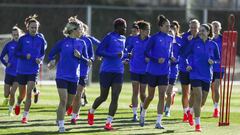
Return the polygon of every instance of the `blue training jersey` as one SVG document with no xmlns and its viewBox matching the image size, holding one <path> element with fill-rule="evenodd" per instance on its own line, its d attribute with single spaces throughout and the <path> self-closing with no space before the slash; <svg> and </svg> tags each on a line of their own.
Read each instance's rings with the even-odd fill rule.
<svg viewBox="0 0 240 135">
<path fill-rule="evenodd" d="M 171 46 L 173 41 L 173 37 L 171 35 L 161 32 L 159 32 L 150 37 L 148 44 L 145 51 L 145 56 L 150 59 L 149 64 L 148 62 L 146 72 L 153 75 L 169 75 L 169 60 L 171 56 Z M 160 64 L 158 61 L 159 58 L 164 58 L 164 62 Z"/>
<path fill-rule="evenodd" d="M 179 70 L 178 69 L 179 60 L 180 56 L 180 49 L 182 46 L 182 38 L 177 36 L 175 38 L 176 42 L 174 43 L 173 43 L 172 47 L 172 51 L 173 55 L 176 59 L 176 62 L 171 62 L 170 71 L 170 73 L 169 78 L 173 78 L 176 79 L 178 75 Z"/>
<path fill-rule="evenodd" d="M 38 74 L 39 70 L 40 64 L 37 64 L 36 61 L 37 58 L 43 60 L 46 47 L 47 46 L 46 41 L 42 35 L 43 34 L 37 34 L 34 36 L 33 36 L 28 33 L 27 33 L 19 39 L 18 44 L 15 50 L 15 54 L 18 58 L 17 67 L 17 71 L 16 69 L 17 74 Z M 27 54 L 29 54 L 31 55 L 30 59 L 27 59 Z"/>
<path fill-rule="evenodd" d="M 100 69 L 100 72 L 107 72 L 122 73 L 123 75 L 124 71 L 124 66 L 122 62 L 122 58 L 119 58 L 119 53 L 126 53 L 125 50 L 125 40 L 126 40 L 125 36 L 119 34 L 115 32 L 109 32 L 104 38 L 98 47 L 96 51 L 96 55 L 97 55 L 104 58 L 103 59 Z"/>
<path fill-rule="evenodd" d="M 87 51 L 86 49 L 86 51 L 88 56 L 87 59 L 90 59 L 93 63 L 94 59 L 94 56 L 93 45 L 92 41 L 86 36 L 84 35 L 79 39 L 81 39 L 85 42 L 86 46 Z M 89 72 L 90 68 L 90 66 L 88 66 L 86 61 L 82 59 L 80 61 L 81 68 L 80 69 L 80 76 L 87 76 Z"/>
<path fill-rule="evenodd" d="M 82 56 L 86 58 L 87 57 L 86 46 L 84 41 L 78 38 L 73 38 L 67 37 L 57 42 L 50 52 L 48 58 L 50 61 L 53 60 L 56 55 L 59 54 L 60 58 L 57 65 L 56 78 L 57 79 L 61 79 L 66 80 L 72 82 L 78 82 L 78 80 L 80 76 L 80 63 L 81 57 L 80 59 L 74 56 L 74 51 L 75 49 L 79 51 Z"/>
<path fill-rule="evenodd" d="M 213 41 L 209 39 L 206 40 L 204 44 L 204 41 L 200 38 L 195 39 L 197 40 L 192 40 L 192 41 L 187 47 L 185 51 L 185 56 L 190 57 L 192 58 L 187 62 L 192 68 L 192 70 L 190 72 L 190 79 L 193 80 L 201 80 L 205 82 L 210 83 L 213 73 L 212 65 L 209 64 L 208 61 L 210 59 L 214 60 L 214 62 L 219 62 L 220 58 L 219 51 L 216 43 Z"/>
<path fill-rule="evenodd" d="M 213 38 L 213 41 L 216 42 L 219 50 L 220 56 L 221 58 L 222 50 L 222 35 L 220 35 L 216 38 Z M 220 72 L 220 71 L 224 72 L 224 68 L 223 67 L 221 71 L 221 69 L 220 65 L 221 67 L 220 62 L 217 62 L 213 64 L 213 71 L 216 72 Z"/>
<path fill-rule="evenodd" d="M 7 43 L 4 47 L 0 56 L 0 59 L 1 61 L 4 65 L 6 67 L 5 72 L 5 73 L 9 74 L 13 76 L 16 76 L 17 60 L 17 58 L 14 53 L 15 49 L 18 44 L 18 42 L 13 40 L 11 40 L 11 41 Z M 8 57 L 7 61 L 3 58 L 7 55 Z M 8 66 L 6 65 L 10 64 L 10 66 Z"/>
<path fill-rule="evenodd" d="M 127 38 L 126 42 L 127 52 L 132 54 L 132 56 L 130 60 L 130 72 L 136 73 L 139 74 L 145 74 L 147 65 L 147 62 L 145 61 L 145 57 L 144 53 L 150 37 L 146 37 L 143 41 L 140 36 L 140 35 L 136 36 L 131 36 L 131 39 Z M 129 39 L 131 40 L 129 41 L 128 39 Z"/>
<path fill-rule="evenodd" d="M 98 46 L 100 43 L 100 41 L 96 38 L 94 36 L 88 35 L 87 36 L 91 41 L 93 45 Z"/>
<path fill-rule="evenodd" d="M 184 46 L 188 46 L 191 41 L 192 40 L 188 40 L 188 36 L 192 35 L 191 34 L 191 32 L 187 32 L 183 34 L 182 37 L 182 43 L 181 54 L 184 53 L 185 50 L 183 49 L 187 47 Z M 180 54 L 179 61 L 179 66 L 178 64 L 179 68 L 179 71 L 184 72 L 188 72 L 186 69 L 187 65 L 185 57 L 184 59 Z M 193 40 L 195 39 L 198 38 L 198 36 L 192 39 Z"/>
</svg>

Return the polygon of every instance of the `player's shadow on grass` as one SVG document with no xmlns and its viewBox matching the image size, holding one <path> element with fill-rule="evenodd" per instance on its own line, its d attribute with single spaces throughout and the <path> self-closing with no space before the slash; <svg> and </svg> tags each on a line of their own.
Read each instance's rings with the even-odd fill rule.
<svg viewBox="0 0 240 135">
<path fill-rule="evenodd" d="M 205 117 L 204 116 L 201 116 L 201 119 L 211 119 L 212 118 L 212 119 L 217 119 L 212 117 L 212 116 L 205 116 Z M 217 118 L 218 119 L 218 118 Z"/>
<path fill-rule="evenodd" d="M 48 109 L 44 109 L 40 110 L 41 109 L 37 110 L 33 110 L 32 112 L 41 112 L 45 113 L 50 112 L 56 112 L 56 109 L 52 110 Z"/>
</svg>

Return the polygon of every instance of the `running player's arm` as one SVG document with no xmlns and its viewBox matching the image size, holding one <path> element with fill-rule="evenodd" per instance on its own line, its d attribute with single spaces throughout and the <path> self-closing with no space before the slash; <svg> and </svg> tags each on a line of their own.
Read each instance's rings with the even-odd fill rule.
<svg viewBox="0 0 240 135">
<path fill-rule="evenodd" d="M 24 54 L 22 51 L 22 46 L 23 38 L 20 38 L 18 42 L 18 44 L 15 49 L 14 53 L 16 57 L 23 59 L 27 59 L 27 54 Z"/>
<path fill-rule="evenodd" d="M 146 50 L 144 52 L 145 57 L 150 59 L 152 61 L 156 63 L 158 63 L 158 58 L 153 57 L 150 52 L 151 52 L 151 50 L 154 46 L 154 41 L 152 37 L 149 39 L 148 45 L 147 43 Z"/>
<path fill-rule="evenodd" d="M 43 40 L 43 42 L 42 40 L 43 44 L 42 43 L 40 53 L 39 57 L 36 58 L 40 59 L 40 61 L 44 61 L 43 60 L 45 56 L 46 45 L 46 41 Z"/>
<path fill-rule="evenodd" d="M 0 59 L 3 64 L 3 65 L 7 67 L 8 62 L 4 59 L 5 56 L 8 52 L 7 45 L 9 44 L 5 45 L 1 53 L 0 58 Z"/>
<path fill-rule="evenodd" d="M 100 42 L 98 39 L 92 36 L 87 37 L 90 39 L 93 45 L 98 46 L 99 46 Z"/>
<path fill-rule="evenodd" d="M 99 45 L 97 48 L 96 53 L 96 55 L 103 57 L 113 58 L 117 58 L 119 57 L 119 53 L 123 53 L 122 52 L 114 53 L 106 50 L 108 48 L 109 44 L 109 42 L 111 39 L 110 35 L 107 35 Z"/>
<path fill-rule="evenodd" d="M 60 41 L 56 43 L 56 44 L 51 50 L 48 56 L 48 60 L 50 61 L 55 59 L 55 57 L 61 50 L 62 42 Z"/>
<path fill-rule="evenodd" d="M 133 45 L 131 41 L 133 41 L 129 39 L 131 38 L 127 38 L 125 43 L 125 47 L 128 54 L 129 59 L 130 59 L 132 55 Z"/>
<path fill-rule="evenodd" d="M 220 63 L 220 53 L 219 48 L 217 44 L 218 43 L 213 42 L 214 44 L 213 43 L 214 48 L 213 53 L 214 56 L 213 57 L 214 63 Z"/>
<path fill-rule="evenodd" d="M 193 46 L 194 42 L 194 40 L 191 40 L 188 45 L 182 46 L 180 50 L 180 52 L 183 58 L 185 58 L 186 62 L 187 65 L 192 67 L 192 59 L 193 61 L 192 56 L 194 44 Z"/>
<path fill-rule="evenodd" d="M 174 55 L 176 59 L 176 63 L 179 63 L 180 55 L 180 50 L 183 44 L 182 38 L 181 37 L 177 37 L 176 40 L 176 45 L 177 43 L 176 49 L 176 53 L 175 51 Z"/>
<path fill-rule="evenodd" d="M 82 41 L 83 47 L 81 51 L 80 50 L 78 51 L 82 52 L 80 59 L 81 60 L 86 61 L 84 62 L 88 62 L 91 60 L 87 58 L 90 58 L 88 56 L 86 44 L 87 43 L 83 42 Z"/>
<path fill-rule="evenodd" d="M 89 59 L 93 62 L 95 58 L 94 53 L 93 47 L 93 43 L 91 39 L 90 41 L 90 37 L 89 39 L 88 37 L 90 44 L 91 45 L 87 46 L 87 54 Z"/>
</svg>

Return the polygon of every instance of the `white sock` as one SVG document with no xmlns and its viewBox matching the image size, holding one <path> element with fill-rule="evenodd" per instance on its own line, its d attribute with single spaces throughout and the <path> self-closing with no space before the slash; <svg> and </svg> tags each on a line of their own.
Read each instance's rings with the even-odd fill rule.
<svg viewBox="0 0 240 135">
<path fill-rule="evenodd" d="M 141 101 L 140 106 L 141 107 L 143 107 L 144 102 L 143 104 Z"/>
<path fill-rule="evenodd" d="M 24 111 L 23 116 L 24 118 L 28 117 L 29 112 L 28 111 Z"/>
<path fill-rule="evenodd" d="M 165 112 L 169 112 L 170 108 L 171 107 L 166 107 L 165 110 Z"/>
<path fill-rule="evenodd" d="M 132 107 L 133 114 L 136 115 L 137 115 L 137 107 Z"/>
<path fill-rule="evenodd" d="M 162 115 L 163 114 L 159 114 L 157 115 L 157 119 L 156 123 L 160 123 L 161 125 Z"/>
<path fill-rule="evenodd" d="M 76 119 L 77 118 L 77 114 L 73 113 L 72 114 L 72 119 Z"/>
<path fill-rule="evenodd" d="M 106 122 L 107 123 L 112 123 L 113 117 L 109 115 L 108 116 Z"/>
<path fill-rule="evenodd" d="M 142 117 L 145 117 L 146 115 L 146 109 L 143 108 L 141 114 Z"/>
<path fill-rule="evenodd" d="M 64 127 L 64 120 L 60 120 L 58 121 L 59 127 Z"/>
<path fill-rule="evenodd" d="M 13 110 L 13 106 L 9 106 L 9 111 L 12 112 Z"/>
<path fill-rule="evenodd" d="M 188 113 L 186 112 L 190 109 L 187 107 L 182 109 L 184 110 L 184 113 Z"/>
<path fill-rule="evenodd" d="M 194 113 L 194 109 L 192 108 L 190 108 L 190 113 L 193 114 Z"/>
<path fill-rule="evenodd" d="M 199 125 L 200 123 L 200 117 L 196 117 L 195 120 L 196 125 Z"/>
<path fill-rule="evenodd" d="M 96 109 L 91 108 L 90 111 L 91 114 L 94 114 L 95 110 Z"/>
<path fill-rule="evenodd" d="M 214 109 L 218 109 L 218 103 L 216 101 L 214 104 Z"/>
</svg>

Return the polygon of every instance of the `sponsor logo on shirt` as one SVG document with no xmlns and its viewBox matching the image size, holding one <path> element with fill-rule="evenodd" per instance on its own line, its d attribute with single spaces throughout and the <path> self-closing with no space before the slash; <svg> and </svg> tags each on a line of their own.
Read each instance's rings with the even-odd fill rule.
<svg viewBox="0 0 240 135">
<path fill-rule="evenodd" d="M 30 42 L 31 41 L 27 41 L 25 42 L 29 44 Z"/>
</svg>

